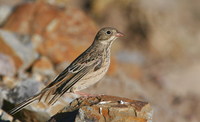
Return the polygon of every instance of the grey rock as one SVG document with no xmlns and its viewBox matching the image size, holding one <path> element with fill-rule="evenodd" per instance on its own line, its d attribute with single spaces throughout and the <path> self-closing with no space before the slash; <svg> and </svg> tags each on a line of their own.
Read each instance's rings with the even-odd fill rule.
<svg viewBox="0 0 200 122">
<path fill-rule="evenodd" d="M 7 114 L 4 110 L 0 109 L 0 122 L 21 122 L 18 120 L 14 120 L 14 119 L 11 115 Z"/>
<path fill-rule="evenodd" d="M 12 11 L 12 7 L 7 5 L 0 5 L 0 26 L 4 24 L 4 23 L 7 19 L 9 15 L 10 15 Z"/>
<path fill-rule="evenodd" d="M 16 55 L 20 58 L 23 63 L 19 70 L 23 71 L 25 69 L 31 65 L 35 60 L 38 56 L 37 52 L 33 49 L 31 42 L 30 40 L 28 44 L 26 40 L 26 43 L 22 43 L 21 39 L 19 37 L 21 36 L 18 36 L 15 34 L 11 32 L 3 30 L 0 30 L 0 37 L 3 39 L 0 41 L 5 41 L 3 42 L 12 49 Z"/>
<path fill-rule="evenodd" d="M 26 79 L 22 81 L 14 88 L 9 91 L 7 95 L 7 100 L 11 102 L 12 103 L 19 103 L 32 96 L 38 93 L 38 91 L 40 91 L 43 86 L 42 82 L 37 81 L 35 78 L 30 78 Z"/>
<path fill-rule="evenodd" d="M 14 75 L 16 72 L 16 68 L 14 62 L 10 56 L 0 53 L 0 75 L 10 76 L 14 76 Z"/>
</svg>

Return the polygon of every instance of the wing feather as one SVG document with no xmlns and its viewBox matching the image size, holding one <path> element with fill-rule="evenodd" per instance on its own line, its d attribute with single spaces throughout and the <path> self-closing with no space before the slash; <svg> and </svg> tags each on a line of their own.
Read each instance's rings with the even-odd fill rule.
<svg viewBox="0 0 200 122">
<path fill-rule="evenodd" d="M 77 73 L 70 79 L 68 80 L 70 81 L 65 82 L 58 88 L 53 97 L 49 102 L 48 104 L 53 104 L 66 92 L 76 83 L 84 76 L 90 71 L 95 68 L 91 66 L 90 67 L 86 67 L 82 70 Z"/>
</svg>

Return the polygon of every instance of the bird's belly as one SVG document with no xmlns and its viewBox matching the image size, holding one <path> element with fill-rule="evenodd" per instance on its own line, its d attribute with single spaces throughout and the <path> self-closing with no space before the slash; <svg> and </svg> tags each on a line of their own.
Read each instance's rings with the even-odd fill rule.
<svg viewBox="0 0 200 122">
<path fill-rule="evenodd" d="M 93 72 L 91 72 L 86 75 L 72 87 L 72 91 L 79 91 L 87 88 L 91 86 L 92 85 L 93 85 L 103 78 L 103 77 L 106 73 L 109 67 L 109 64 L 106 65 L 97 70 Z"/>
</svg>

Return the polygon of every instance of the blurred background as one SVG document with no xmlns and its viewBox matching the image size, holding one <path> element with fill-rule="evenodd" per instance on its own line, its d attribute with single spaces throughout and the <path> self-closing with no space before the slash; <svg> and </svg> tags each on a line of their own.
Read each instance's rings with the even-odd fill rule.
<svg viewBox="0 0 200 122">
<path fill-rule="evenodd" d="M 8 110 L 7 102 L 14 104 L 18 103 L 38 92 L 82 52 L 91 44 L 97 31 L 101 28 L 107 26 L 115 27 L 126 35 L 126 36 L 115 41 L 112 48 L 112 55 L 111 66 L 106 77 L 94 86 L 84 91 L 93 94 L 102 94 L 119 96 L 149 102 L 152 106 L 154 110 L 153 122 L 200 122 L 200 16 L 200 0 L 96 0 L 1 0 L 0 1 L 0 97 L 0 106 L 4 111 Z M 44 112 L 46 105 L 39 104 L 37 110 L 42 109 Z M 60 102 L 57 107 L 63 107 Z M 53 108 L 47 112 L 53 113 Z"/>
</svg>

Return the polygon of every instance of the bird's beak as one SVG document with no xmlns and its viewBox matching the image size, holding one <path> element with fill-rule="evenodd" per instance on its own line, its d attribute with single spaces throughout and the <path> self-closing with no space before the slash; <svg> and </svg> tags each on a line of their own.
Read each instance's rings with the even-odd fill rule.
<svg viewBox="0 0 200 122">
<path fill-rule="evenodd" d="M 118 37 L 123 37 L 125 35 L 123 33 L 119 32 L 117 32 L 115 36 Z"/>
</svg>

